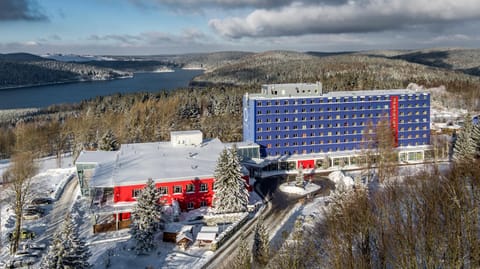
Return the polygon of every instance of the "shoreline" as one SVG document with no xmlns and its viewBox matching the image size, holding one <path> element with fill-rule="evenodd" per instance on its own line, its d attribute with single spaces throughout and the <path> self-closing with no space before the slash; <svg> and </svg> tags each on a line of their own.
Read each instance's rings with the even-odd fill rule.
<svg viewBox="0 0 480 269">
<path fill-rule="evenodd" d="M 5 90 L 19 89 L 28 88 L 32 88 L 46 86 L 59 85 L 63 84 L 76 83 L 88 82 L 103 81 L 107 81 L 121 79 L 127 79 L 132 78 L 134 77 L 133 73 L 132 75 L 126 76 L 121 76 L 113 78 L 105 79 L 95 79 L 85 80 L 87 79 L 72 80 L 64 81 L 50 82 L 35 84 L 31 84 L 12 86 L 0 87 L 0 91 Z"/>
</svg>

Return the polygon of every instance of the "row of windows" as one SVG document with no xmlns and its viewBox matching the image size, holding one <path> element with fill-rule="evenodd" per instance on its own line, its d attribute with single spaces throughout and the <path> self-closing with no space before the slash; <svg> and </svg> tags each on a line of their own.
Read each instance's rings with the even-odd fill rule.
<svg viewBox="0 0 480 269">
<path fill-rule="evenodd" d="M 257 141 L 277 139 L 302 138 L 306 138 L 330 136 L 351 135 L 364 134 L 364 130 L 346 130 L 342 131 L 338 131 L 332 132 L 334 131 L 317 132 L 319 133 L 312 132 L 308 134 L 306 133 L 284 133 L 283 135 L 279 134 L 273 135 L 257 135 Z M 421 131 L 419 127 L 417 126 L 414 130 L 410 127 L 407 131 L 413 132 L 411 131 Z M 401 128 L 399 133 L 406 132 L 405 128 Z M 426 132 L 427 128 L 425 125 L 422 129 Z M 373 132 L 368 132 L 371 133 Z"/>
<path fill-rule="evenodd" d="M 195 207 L 195 206 L 194 202 L 188 202 L 187 205 L 187 209 L 190 210 L 194 209 Z M 200 207 L 206 207 L 208 204 L 206 200 L 202 200 L 201 202 L 200 200 Z"/>
<path fill-rule="evenodd" d="M 286 155 L 299 154 L 318 153 L 339 152 L 349 150 L 356 150 L 360 149 L 359 145 L 347 145 L 343 146 L 336 146 L 325 148 L 319 148 L 301 149 L 287 150 L 283 150 L 267 149 L 267 155 L 272 156 Z M 427 145 L 428 141 L 419 142 L 419 141 L 407 141 L 399 143 L 400 146 L 412 146 Z"/>
<path fill-rule="evenodd" d="M 172 187 L 172 194 L 180 194 L 183 192 L 182 187 L 181 185 L 177 185 Z M 185 187 L 185 192 L 188 193 L 194 193 L 195 191 L 195 185 L 193 184 L 187 184 Z M 158 190 L 160 195 L 168 195 L 169 193 L 168 187 L 164 186 L 162 186 L 158 188 Z M 200 184 L 200 192 L 208 192 L 208 185 L 207 183 L 204 183 Z M 132 191 L 132 197 L 138 197 L 143 189 L 135 189 L 133 190 Z"/>
<path fill-rule="evenodd" d="M 323 116 L 323 115 L 317 117 L 313 116 L 305 117 L 307 116 L 299 117 L 294 117 L 292 118 L 286 117 L 282 119 L 277 117 L 275 118 L 268 118 L 264 119 L 259 117 L 256 121 L 258 123 L 286 122 L 309 121 L 343 119 L 354 119 L 361 118 L 359 119 L 368 118 L 381 118 L 386 116 L 384 114 L 376 113 L 360 113 L 362 114 L 342 115 L 339 114 Z M 405 113 L 400 113 L 400 116 L 406 116 L 420 115 L 420 114 L 424 115 L 428 115 L 428 112 L 424 111 L 422 112 L 418 111 L 414 113 L 413 112 L 409 112 L 405 115 Z M 425 123 L 427 118 L 423 118 L 423 120 Z"/>
<path fill-rule="evenodd" d="M 319 98 L 297 99 L 283 100 L 267 101 L 265 102 L 257 101 L 257 106 L 261 106 L 264 105 L 269 106 L 274 105 L 279 106 L 277 105 L 300 104 L 305 104 L 310 103 L 308 104 L 319 103 L 333 103 L 344 102 L 381 101 L 381 100 L 386 101 L 390 101 L 390 96 L 386 95 L 382 96 L 362 96 L 340 97 Z M 423 94 L 421 95 L 407 95 L 409 96 L 401 95 L 399 97 L 399 101 L 410 100 L 428 100 L 428 95 Z"/>
<path fill-rule="evenodd" d="M 367 106 L 362 106 L 357 107 L 353 106 L 349 107 L 343 106 L 345 107 L 337 107 L 339 106 L 331 107 L 330 106 L 324 107 L 324 106 L 316 108 L 314 107 L 298 109 L 290 109 L 286 108 L 282 110 L 278 109 L 274 110 L 257 110 L 257 115 L 268 114 L 266 115 L 273 114 L 291 114 L 312 112 L 337 111 L 354 111 L 365 110 L 384 109 L 388 109 L 390 105 L 382 105 L 378 104 L 374 106 L 369 105 Z M 428 107 L 428 103 L 424 103 L 420 104 L 407 104 L 406 107 L 403 103 L 398 106 L 401 108 L 407 107 L 405 108 L 411 108 Z"/>
<path fill-rule="evenodd" d="M 364 142 L 365 140 L 361 138 L 355 137 L 351 138 L 347 137 L 342 137 L 341 139 L 337 138 L 338 139 L 318 140 L 319 141 L 312 140 L 308 142 L 306 141 L 300 141 L 302 142 L 296 141 L 291 142 L 289 141 L 285 141 L 282 143 L 278 143 L 272 144 L 270 143 L 266 144 L 266 147 L 269 148 L 275 147 L 276 148 L 282 147 L 299 146 L 315 145 L 318 144 L 320 145 L 327 144 L 352 143 L 359 142 Z M 399 135 L 400 140 L 401 139 L 409 139 L 418 138 L 423 137 L 421 138 L 426 138 L 429 136 L 426 134 L 409 134 L 407 135 Z M 269 140 L 268 138 L 265 140 Z"/>
<path fill-rule="evenodd" d="M 331 123 L 323 124 L 314 125 L 316 124 L 298 126 L 298 125 L 289 126 L 287 125 L 283 126 L 283 129 L 281 126 L 269 127 L 271 126 L 263 127 L 257 127 L 257 133 L 261 132 L 282 131 L 289 131 L 290 129 L 295 130 L 299 130 L 299 126 L 301 130 L 313 129 L 324 128 L 338 128 L 362 126 L 367 125 L 363 122 L 358 122 L 358 126 L 356 122 L 349 123 L 347 122 L 340 123 L 338 122 L 334 124 Z M 401 126 L 400 131 L 406 131 L 404 130 L 412 131 L 413 129 L 418 130 L 422 129 L 427 131 L 427 126 L 423 124 L 423 127 L 417 126 L 414 128 L 411 126 L 406 128 Z M 344 130 L 345 134 L 348 134 L 348 130 Z M 424 119 L 423 122 L 427 122 Z M 324 135 L 321 132 L 320 134 Z M 400 122 L 403 123 L 405 122 Z"/>
</svg>

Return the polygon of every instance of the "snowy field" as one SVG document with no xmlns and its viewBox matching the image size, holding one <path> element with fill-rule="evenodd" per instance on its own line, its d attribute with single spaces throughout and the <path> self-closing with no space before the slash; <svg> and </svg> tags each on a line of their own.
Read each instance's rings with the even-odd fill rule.
<svg viewBox="0 0 480 269">
<path fill-rule="evenodd" d="M 61 168 L 58 168 L 56 158 L 50 157 L 37 161 L 38 169 L 38 174 L 32 178 L 32 191 L 30 199 L 38 197 L 48 197 L 56 199 L 62 191 L 68 179 L 71 179 L 75 171 L 72 162 L 71 156 L 65 156 L 62 160 Z M 14 228 L 15 221 L 13 211 L 11 207 L 10 201 L 13 194 L 7 187 L 0 185 L 1 189 L 0 196 L 0 212 L 1 216 L 0 223 L 1 232 L 0 257 L 0 261 L 7 260 L 9 250 L 8 245 L 8 238 L 7 234 Z M 34 231 L 38 238 L 48 227 L 47 219 L 47 215 L 35 220 L 23 220 L 23 228 Z M 8 160 L 0 160 L 0 178 L 10 164 Z M 52 205 L 42 206 L 46 210 L 46 214 L 51 210 Z"/>
</svg>

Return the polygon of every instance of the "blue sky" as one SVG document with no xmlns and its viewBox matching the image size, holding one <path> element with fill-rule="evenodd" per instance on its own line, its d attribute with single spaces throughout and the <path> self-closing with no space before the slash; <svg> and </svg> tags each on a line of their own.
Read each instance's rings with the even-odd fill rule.
<svg viewBox="0 0 480 269">
<path fill-rule="evenodd" d="M 260 51 L 281 49 L 303 51 L 325 51 L 391 49 L 409 49 L 439 47 L 462 47 L 477 48 L 480 44 L 480 1 L 476 0 L 267 0 L 84 0 L 80 1 L 40 0 L 0 0 L 0 53 L 25 51 L 38 54 L 51 53 L 99 54 L 120 55 L 167 54 L 232 50 Z"/>
</svg>

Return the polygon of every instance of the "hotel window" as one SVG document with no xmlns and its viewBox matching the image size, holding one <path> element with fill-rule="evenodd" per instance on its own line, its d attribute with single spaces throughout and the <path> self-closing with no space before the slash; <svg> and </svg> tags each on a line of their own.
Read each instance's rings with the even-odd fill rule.
<svg viewBox="0 0 480 269">
<path fill-rule="evenodd" d="M 168 193 L 168 187 L 164 186 L 160 187 L 158 189 L 160 195 L 167 195 Z"/>
<path fill-rule="evenodd" d="M 271 148 L 273 146 L 270 144 L 271 143 L 267 144 L 267 148 Z"/>
<path fill-rule="evenodd" d="M 266 105 L 269 106 L 271 105 L 271 102 L 269 101 L 267 101 Z"/>
<path fill-rule="evenodd" d="M 257 123 L 261 123 L 263 121 L 261 119 L 257 119 Z"/>
<path fill-rule="evenodd" d="M 296 117 L 295 116 L 294 121 L 298 121 L 298 118 Z"/>
<path fill-rule="evenodd" d="M 306 112 L 306 109 L 304 108 L 302 108 L 302 112 Z"/>
<path fill-rule="evenodd" d="M 187 184 L 186 187 L 186 192 L 188 193 L 192 193 L 196 190 L 195 189 L 193 184 Z"/>
<path fill-rule="evenodd" d="M 289 138 L 289 134 L 284 134 L 284 138 Z"/>
<path fill-rule="evenodd" d="M 260 128 L 259 126 L 257 129 L 258 132 L 261 132 L 262 130 L 261 126 Z"/>
<path fill-rule="evenodd" d="M 133 190 L 132 191 L 132 198 L 136 198 L 141 194 L 142 190 L 143 189 L 135 189 Z"/>
<path fill-rule="evenodd" d="M 257 102 L 257 106 L 262 106 L 262 103 L 261 102 Z"/>
<path fill-rule="evenodd" d="M 340 115 L 336 115 L 336 119 L 340 119 L 341 116 Z"/>
<path fill-rule="evenodd" d="M 173 189 L 173 193 L 175 194 L 182 193 L 182 187 L 180 186 L 174 186 Z"/>
<path fill-rule="evenodd" d="M 207 205 L 207 201 L 206 200 L 202 200 L 200 203 L 200 207 L 206 207 Z"/>
<path fill-rule="evenodd" d="M 194 203 L 192 202 L 188 202 L 187 205 L 187 209 L 189 210 L 194 209 Z"/>
<path fill-rule="evenodd" d="M 284 145 L 284 146 L 288 147 L 289 146 L 289 142 L 285 142 Z"/>
<path fill-rule="evenodd" d="M 262 136 L 257 136 L 257 140 L 262 140 Z"/>
<path fill-rule="evenodd" d="M 204 183 L 203 183 L 201 184 L 200 185 L 200 192 L 207 192 L 208 190 L 208 184 Z"/>
<path fill-rule="evenodd" d="M 258 110 L 257 113 L 259 115 L 263 114 L 262 113 L 262 111 Z"/>
</svg>

